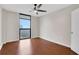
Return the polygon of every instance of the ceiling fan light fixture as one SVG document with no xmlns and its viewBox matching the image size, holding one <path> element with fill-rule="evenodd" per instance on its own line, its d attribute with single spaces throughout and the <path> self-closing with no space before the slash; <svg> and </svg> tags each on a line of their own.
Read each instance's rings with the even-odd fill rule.
<svg viewBox="0 0 79 59">
<path fill-rule="evenodd" d="M 36 13 L 39 11 L 35 10 L 33 11 Z"/>
</svg>

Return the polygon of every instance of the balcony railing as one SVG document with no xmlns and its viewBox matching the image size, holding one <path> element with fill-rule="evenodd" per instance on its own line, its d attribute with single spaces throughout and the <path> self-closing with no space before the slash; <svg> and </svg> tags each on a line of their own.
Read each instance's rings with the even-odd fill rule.
<svg viewBox="0 0 79 59">
<path fill-rule="evenodd" d="M 20 33 L 19 31 L 20 35 L 20 39 L 24 39 L 29 38 L 31 37 L 31 33 L 30 28 L 21 28 L 19 29 Z"/>
</svg>

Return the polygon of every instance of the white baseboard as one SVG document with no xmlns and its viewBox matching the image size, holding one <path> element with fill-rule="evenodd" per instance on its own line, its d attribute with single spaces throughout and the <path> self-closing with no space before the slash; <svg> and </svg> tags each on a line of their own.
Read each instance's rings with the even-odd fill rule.
<svg viewBox="0 0 79 59">
<path fill-rule="evenodd" d="M 0 47 L 0 51 L 3 45 L 1 42 Z"/>
<path fill-rule="evenodd" d="M 11 40 L 4 42 L 4 44 L 10 42 L 20 41 L 18 40 L 20 39 L 16 40 Z"/>
<path fill-rule="evenodd" d="M 70 48 L 70 46 L 62 43 L 51 40 L 47 40 L 46 38 L 39 37 L 41 38 L 48 41 L 53 42 L 60 45 Z"/>
<path fill-rule="evenodd" d="M 79 51 L 76 51 L 76 50 L 72 48 L 70 49 L 79 55 Z"/>
<path fill-rule="evenodd" d="M 4 42 L 0 44 L 0 51 L 1 49 L 4 43 L 5 44 L 9 42 L 19 41 L 18 40 L 20 39 L 16 40 L 11 40 Z"/>
</svg>

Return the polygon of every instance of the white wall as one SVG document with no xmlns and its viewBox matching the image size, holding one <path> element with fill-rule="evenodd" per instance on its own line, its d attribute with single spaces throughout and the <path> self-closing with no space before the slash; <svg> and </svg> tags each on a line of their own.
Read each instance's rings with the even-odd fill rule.
<svg viewBox="0 0 79 59">
<path fill-rule="evenodd" d="M 71 25 L 72 26 L 71 29 L 73 33 L 72 32 L 71 39 L 71 49 L 77 53 L 79 54 L 79 8 L 73 11 L 72 12 Z"/>
<path fill-rule="evenodd" d="M 0 7 L 0 50 L 2 46 L 2 9 Z"/>
<path fill-rule="evenodd" d="M 60 44 L 65 46 L 70 47 L 71 43 L 71 39 L 70 36 L 71 38 L 70 32 L 71 34 L 71 13 L 74 9 L 79 8 L 79 5 L 74 5 L 70 6 L 66 8 L 60 10 L 46 15 L 41 17 L 40 18 L 40 37 L 53 42 Z"/>
<path fill-rule="evenodd" d="M 2 10 L 2 41 L 4 44 L 7 38 L 7 17 L 6 14 L 7 16 L 7 11 L 3 9 Z"/>
<path fill-rule="evenodd" d="M 2 34 L 3 39 L 1 40 L 5 43 L 6 42 L 16 41 L 19 40 L 19 17 L 18 13 L 9 11 L 3 9 L 2 12 L 2 27 L 3 31 L 2 29 L 3 36 Z"/>
<path fill-rule="evenodd" d="M 31 19 L 31 38 L 39 37 L 39 18 L 37 17 L 32 16 Z"/>
<path fill-rule="evenodd" d="M 13 12 L 8 12 L 7 15 L 8 15 L 7 18 L 7 41 L 11 42 L 9 41 L 15 41 L 19 40 L 19 18 L 17 13 Z"/>
</svg>

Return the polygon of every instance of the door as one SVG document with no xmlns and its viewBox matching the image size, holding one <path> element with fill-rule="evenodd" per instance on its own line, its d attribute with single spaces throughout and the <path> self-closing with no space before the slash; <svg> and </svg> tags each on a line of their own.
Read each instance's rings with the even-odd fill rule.
<svg viewBox="0 0 79 59">
<path fill-rule="evenodd" d="M 31 38 L 31 20 L 30 16 L 24 14 L 20 14 L 20 25 L 19 32 L 20 36 L 19 34 L 20 38 L 20 39 L 24 39 Z"/>
<path fill-rule="evenodd" d="M 77 9 L 72 12 L 71 23 L 71 49 L 77 53 L 79 54 L 79 9 Z"/>
</svg>

